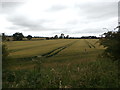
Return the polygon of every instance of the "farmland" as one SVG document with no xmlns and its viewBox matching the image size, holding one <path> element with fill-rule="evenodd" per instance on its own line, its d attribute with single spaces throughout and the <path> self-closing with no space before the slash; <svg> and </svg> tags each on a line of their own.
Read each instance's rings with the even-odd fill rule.
<svg viewBox="0 0 120 90">
<path fill-rule="evenodd" d="M 93 50 L 93 47 L 95 51 L 97 49 L 102 49 L 104 48 L 100 48 L 100 47 L 97 43 L 96 47 L 98 48 L 94 48 L 95 47 L 91 46 L 97 42 L 96 40 L 91 40 L 93 44 L 92 44 L 86 40 L 40 40 L 42 41 L 19 41 L 9 42 L 7 43 L 8 47 L 9 50 L 11 54 L 9 55 L 15 58 L 26 57 L 34 56 L 35 55 L 39 55 L 39 54 L 41 55 L 48 52 L 58 48 L 66 45 L 72 43 L 71 47 L 72 46 L 71 50 L 72 48 L 72 50 L 77 49 L 79 49 L 76 51 L 81 51 L 81 52 L 85 50 L 83 49 L 88 49 L 88 51 L 89 53 L 89 50 Z M 65 51 L 61 52 L 64 53 L 64 52 Z M 77 43 L 75 42 L 77 41 Z"/>
<path fill-rule="evenodd" d="M 22 87 L 37 88 L 76 88 L 76 87 L 81 88 L 85 87 L 86 88 L 99 87 L 97 88 L 112 87 L 118 87 L 118 81 L 117 74 L 118 76 L 117 62 L 114 62 L 114 63 L 107 58 L 102 58 L 102 54 L 105 48 L 104 47 L 99 45 L 99 40 L 97 39 L 56 39 L 52 40 L 48 40 L 18 41 L 14 41 L 6 42 L 8 48 L 9 54 L 10 59 L 7 62 L 7 64 L 4 71 L 2 72 L 10 72 L 4 75 L 8 76 L 14 73 L 14 77 L 16 77 L 13 81 L 13 82 L 8 83 L 7 79 L 4 79 L 3 86 L 4 87 L 9 87 L 18 88 Z"/>
</svg>

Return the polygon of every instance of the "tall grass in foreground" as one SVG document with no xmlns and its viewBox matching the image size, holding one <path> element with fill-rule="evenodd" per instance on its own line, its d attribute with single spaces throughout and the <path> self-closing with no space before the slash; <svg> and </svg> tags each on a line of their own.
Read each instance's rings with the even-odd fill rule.
<svg viewBox="0 0 120 90">
<path fill-rule="evenodd" d="M 43 67 L 41 62 L 38 61 L 38 66 L 34 68 L 34 70 L 29 71 L 25 70 L 15 71 L 10 71 L 4 70 L 3 73 L 3 88 L 118 88 L 120 84 L 119 80 L 118 79 L 118 63 L 119 62 L 115 61 L 114 62 L 107 58 L 102 58 L 93 62 L 89 62 L 85 63 L 76 64 L 64 66 L 59 66 L 55 68 L 47 68 Z"/>
</svg>

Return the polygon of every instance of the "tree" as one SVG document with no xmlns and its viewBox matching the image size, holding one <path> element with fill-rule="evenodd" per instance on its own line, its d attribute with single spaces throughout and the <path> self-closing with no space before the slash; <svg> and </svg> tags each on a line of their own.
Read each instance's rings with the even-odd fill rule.
<svg viewBox="0 0 120 90">
<path fill-rule="evenodd" d="M 5 41 L 6 39 L 6 37 L 5 33 L 2 33 L 2 41 Z"/>
<path fill-rule="evenodd" d="M 58 39 L 58 35 L 56 35 L 55 34 L 54 39 Z"/>
<path fill-rule="evenodd" d="M 49 40 L 51 38 L 47 37 L 46 36 L 46 40 Z"/>
<path fill-rule="evenodd" d="M 26 38 L 29 40 L 33 39 L 32 38 L 31 34 L 30 36 L 29 34 Z"/>
<path fill-rule="evenodd" d="M 64 38 L 64 35 L 63 32 L 59 38 L 62 39 Z"/>
<path fill-rule="evenodd" d="M 120 54 L 119 56 L 120 50 L 120 40 L 119 42 L 120 38 L 120 32 L 119 31 L 115 32 L 114 32 L 108 31 L 110 32 L 104 33 L 105 37 L 100 39 L 100 44 L 104 46 L 105 48 L 106 46 L 106 49 L 104 53 L 105 55 L 114 59 L 115 60 L 120 60 Z"/>
<path fill-rule="evenodd" d="M 23 40 L 23 36 L 24 37 L 22 33 L 16 32 L 18 33 L 13 34 L 13 40 L 18 41 L 19 41 Z"/>
<path fill-rule="evenodd" d="M 67 35 L 66 38 L 67 40 L 69 37 L 69 35 Z"/>
</svg>

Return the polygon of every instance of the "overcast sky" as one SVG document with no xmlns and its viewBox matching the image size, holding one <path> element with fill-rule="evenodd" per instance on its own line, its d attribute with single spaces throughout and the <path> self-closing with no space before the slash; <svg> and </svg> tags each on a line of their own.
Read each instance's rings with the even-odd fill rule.
<svg viewBox="0 0 120 90">
<path fill-rule="evenodd" d="M 108 28 L 110 30 L 113 30 L 118 24 L 118 1 L 120 0 L 0 0 L 0 33 L 6 33 L 7 35 L 11 35 L 16 32 L 22 32 L 26 37 L 26 35 L 39 36 L 50 36 L 59 35 L 62 33 L 64 33 L 66 35 L 74 36 L 78 37 L 91 35 L 98 36 L 104 33 L 105 31 L 106 33 Z M 102 28 L 107 28 L 107 29 L 104 29 Z"/>
</svg>

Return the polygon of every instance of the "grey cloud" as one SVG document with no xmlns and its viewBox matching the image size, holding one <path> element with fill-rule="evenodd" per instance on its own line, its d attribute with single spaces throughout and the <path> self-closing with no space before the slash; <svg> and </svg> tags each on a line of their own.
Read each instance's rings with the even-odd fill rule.
<svg viewBox="0 0 120 90">
<path fill-rule="evenodd" d="M 67 8 L 66 6 L 60 5 L 56 5 L 52 6 L 49 10 L 46 11 L 53 11 L 51 12 L 55 11 L 59 11 Z"/>
<path fill-rule="evenodd" d="M 15 25 L 22 28 L 23 27 L 24 28 L 28 28 L 28 30 L 40 30 L 45 28 L 41 25 L 45 22 L 48 22 L 45 20 L 39 20 L 35 21 L 28 19 L 26 18 L 28 17 L 20 16 L 16 16 L 14 17 L 10 17 L 7 19 Z M 10 28 L 12 28 L 11 26 Z"/>
<path fill-rule="evenodd" d="M 117 17 L 118 14 L 116 13 L 118 13 L 117 8 L 117 2 L 96 2 L 92 3 L 88 3 L 78 4 L 74 7 L 79 8 L 80 8 L 80 10 L 83 14 L 84 12 L 87 17 L 87 19 L 98 20 L 103 20 L 108 19 L 113 17 Z"/>
<path fill-rule="evenodd" d="M 105 30 L 98 28 L 87 28 L 82 30 L 77 30 L 73 31 L 75 30 L 70 31 L 70 33 L 75 34 L 86 34 L 84 33 L 93 34 L 100 34 L 105 32 Z"/>
<path fill-rule="evenodd" d="M 10 8 L 15 7 L 23 3 L 24 2 L 1 2 L 2 4 L 2 8 Z"/>
<path fill-rule="evenodd" d="M 5 13 L 6 14 L 14 12 L 14 11 L 16 8 L 17 7 L 18 7 L 24 4 L 24 2 L 0 2 L 1 8 L 1 13 Z"/>
<path fill-rule="evenodd" d="M 10 27 L 5 27 L 8 29 L 13 30 L 17 30 L 21 28 L 22 28 L 22 27 L 14 25 Z"/>
<path fill-rule="evenodd" d="M 79 21 L 77 20 L 73 20 L 66 23 L 70 25 L 75 25 L 79 23 Z"/>
<path fill-rule="evenodd" d="M 85 3 L 80 3 L 76 4 L 74 8 L 73 9 L 78 12 L 80 17 L 82 17 L 82 19 L 75 19 L 67 22 L 65 25 L 66 28 L 64 28 L 64 26 L 60 28 L 54 28 L 42 26 L 44 25 L 44 23 L 52 22 L 46 19 L 32 20 L 28 17 L 24 15 L 25 16 L 18 15 L 18 13 L 11 15 L 11 13 L 14 13 L 15 8 L 22 5 L 24 3 L 16 2 L 7 2 L 3 3 L 2 4 L 2 13 L 6 13 L 8 17 L 7 16 L 7 20 L 13 24 L 14 25 L 10 27 L 6 27 L 9 28 L 11 30 L 20 30 L 20 29 L 24 31 L 49 31 L 57 33 L 74 34 L 87 34 L 85 33 L 94 34 L 92 33 L 96 34 L 106 32 L 98 27 L 99 28 L 89 27 L 85 27 L 87 28 L 82 30 L 80 29 L 85 25 L 92 23 L 96 25 L 97 25 L 96 22 L 98 22 L 102 21 L 104 24 L 104 21 L 108 20 L 112 18 L 117 17 L 117 2 L 103 2 Z M 53 6 L 46 11 L 49 13 L 54 12 L 66 9 L 66 8 L 70 8 L 65 6 L 59 5 L 55 5 Z M 81 25 L 81 26 L 80 28 L 75 28 L 78 26 L 76 25 Z M 77 9 L 79 10 L 76 10 Z"/>
<path fill-rule="evenodd" d="M 24 4 L 24 2 L 1 2 L 2 8 L 2 12 L 0 14 L 4 13 L 5 14 L 8 16 L 7 19 L 7 20 L 13 24 L 13 26 L 9 27 L 7 27 L 8 29 L 13 30 L 19 29 L 23 30 L 25 27 L 26 29 L 25 30 L 30 31 L 37 30 L 35 31 L 39 30 L 42 31 L 47 30 L 45 31 L 54 30 L 60 30 L 58 29 L 47 28 L 43 26 L 43 23 L 52 22 L 50 21 L 45 19 L 43 20 L 44 19 L 38 20 L 30 20 L 30 18 L 26 18 L 28 17 L 24 15 L 24 16 L 19 15 L 16 13 L 14 13 L 14 10 L 18 7 Z M 56 5 L 52 7 L 51 10 L 55 11 L 56 10 L 61 10 L 65 8 L 64 6 Z M 14 14 L 11 14 L 12 13 Z"/>
<path fill-rule="evenodd" d="M 120 23 L 120 2 L 119 0 L 118 7 L 118 20 Z"/>
<path fill-rule="evenodd" d="M 99 28 L 92 28 L 88 29 L 85 29 L 80 32 L 87 33 L 99 33 L 104 32 L 104 30 Z"/>
<path fill-rule="evenodd" d="M 12 23 L 13 23 L 14 26 L 8 28 L 12 30 L 13 28 L 13 30 L 17 29 L 21 29 L 20 28 L 25 31 L 34 31 L 32 30 L 37 31 L 54 31 L 65 30 L 60 28 L 56 28 L 44 27 L 43 24 L 45 23 L 52 22 L 50 20 L 46 20 L 42 19 L 33 21 L 33 20 L 28 19 L 27 17 L 21 16 L 18 15 L 17 17 L 17 15 L 13 17 L 8 17 L 8 20 Z"/>
<path fill-rule="evenodd" d="M 90 3 L 84 2 L 86 3 L 81 3 L 75 4 L 74 8 L 78 10 L 79 17 L 82 17 L 82 20 L 76 20 L 70 21 L 66 24 L 71 25 L 81 24 L 79 25 L 94 23 L 99 22 L 103 22 L 103 24 L 105 20 L 106 21 L 116 17 L 118 17 L 118 11 L 117 7 L 118 8 L 117 4 L 119 3 L 115 2 L 94 2 Z"/>
</svg>

